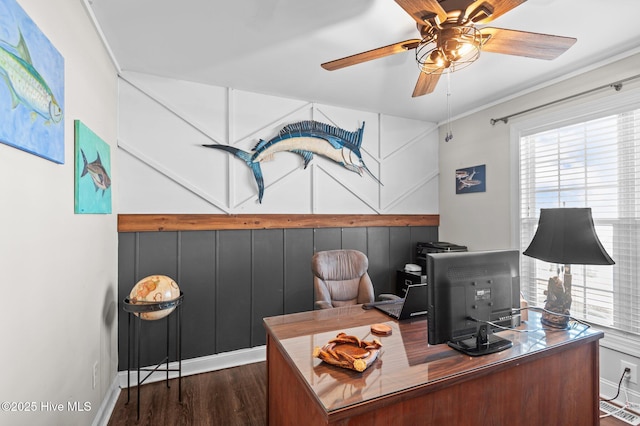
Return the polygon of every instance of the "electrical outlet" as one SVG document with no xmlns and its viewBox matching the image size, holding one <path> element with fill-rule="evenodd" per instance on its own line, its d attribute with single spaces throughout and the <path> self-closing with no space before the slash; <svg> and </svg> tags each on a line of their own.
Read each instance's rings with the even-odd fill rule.
<svg viewBox="0 0 640 426">
<path fill-rule="evenodd" d="M 625 361 L 621 361 L 620 367 L 622 372 L 627 368 L 629 368 L 630 372 L 628 374 L 629 382 L 632 383 L 637 384 L 637 365 Z"/>
<path fill-rule="evenodd" d="M 92 388 L 95 389 L 96 387 L 98 372 L 98 361 L 95 361 L 93 365 L 92 384 Z"/>
</svg>

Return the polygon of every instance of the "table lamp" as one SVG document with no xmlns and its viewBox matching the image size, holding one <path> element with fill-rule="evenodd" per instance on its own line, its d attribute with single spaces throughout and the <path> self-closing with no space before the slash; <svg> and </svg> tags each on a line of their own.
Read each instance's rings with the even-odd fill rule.
<svg viewBox="0 0 640 426">
<path fill-rule="evenodd" d="M 596 234 L 590 208 L 553 208 L 540 210 L 540 216 L 537 230 L 529 246 L 522 254 L 547 262 L 559 264 L 564 264 L 564 283 L 556 276 L 549 279 L 546 295 L 545 310 L 541 320 L 543 324 L 557 328 L 566 328 L 570 318 L 570 309 L 572 301 L 571 292 L 571 264 L 596 265 L 611 265 L 615 263 L 607 253 Z"/>
</svg>

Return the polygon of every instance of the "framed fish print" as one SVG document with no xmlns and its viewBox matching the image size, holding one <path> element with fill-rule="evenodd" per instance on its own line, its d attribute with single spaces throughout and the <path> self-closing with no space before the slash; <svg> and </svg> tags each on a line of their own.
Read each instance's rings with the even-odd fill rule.
<svg viewBox="0 0 640 426">
<path fill-rule="evenodd" d="M 75 140 L 75 214 L 90 214 L 111 213 L 112 203 L 110 153 L 110 146 L 101 139 L 79 120 L 74 120 Z"/>
<path fill-rule="evenodd" d="M 472 193 L 479 192 L 486 192 L 486 165 L 479 165 L 477 166 L 469 167 L 456 170 L 456 194 Z"/>
<path fill-rule="evenodd" d="M 0 116 L 0 142 L 36 155 L 60 164 L 64 164 L 64 59 L 48 39 L 15 0 L 0 0 L 0 76 Z"/>
</svg>

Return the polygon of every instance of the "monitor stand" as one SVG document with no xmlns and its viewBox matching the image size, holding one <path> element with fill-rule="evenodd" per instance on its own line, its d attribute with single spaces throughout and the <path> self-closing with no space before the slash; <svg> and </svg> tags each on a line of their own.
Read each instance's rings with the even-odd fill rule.
<svg viewBox="0 0 640 426">
<path fill-rule="evenodd" d="M 487 325 L 485 323 L 479 327 L 477 337 L 458 341 L 448 341 L 449 346 L 470 356 L 479 356 L 498 352 L 512 347 L 512 342 L 490 333 Z"/>
</svg>

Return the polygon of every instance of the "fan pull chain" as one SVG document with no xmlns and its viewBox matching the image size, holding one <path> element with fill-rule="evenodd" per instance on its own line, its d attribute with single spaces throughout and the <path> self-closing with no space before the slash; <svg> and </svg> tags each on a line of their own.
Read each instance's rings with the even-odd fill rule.
<svg viewBox="0 0 640 426">
<path fill-rule="evenodd" d="M 452 129 L 451 122 L 451 102 L 450 77 L 451 71 L 449 68 L 447 71 L 447 115 L 448 113 L 447 120 L 447 132 L 445 138 L 445 142 L 448 142 L 453 139 Z"/>
</svg>

